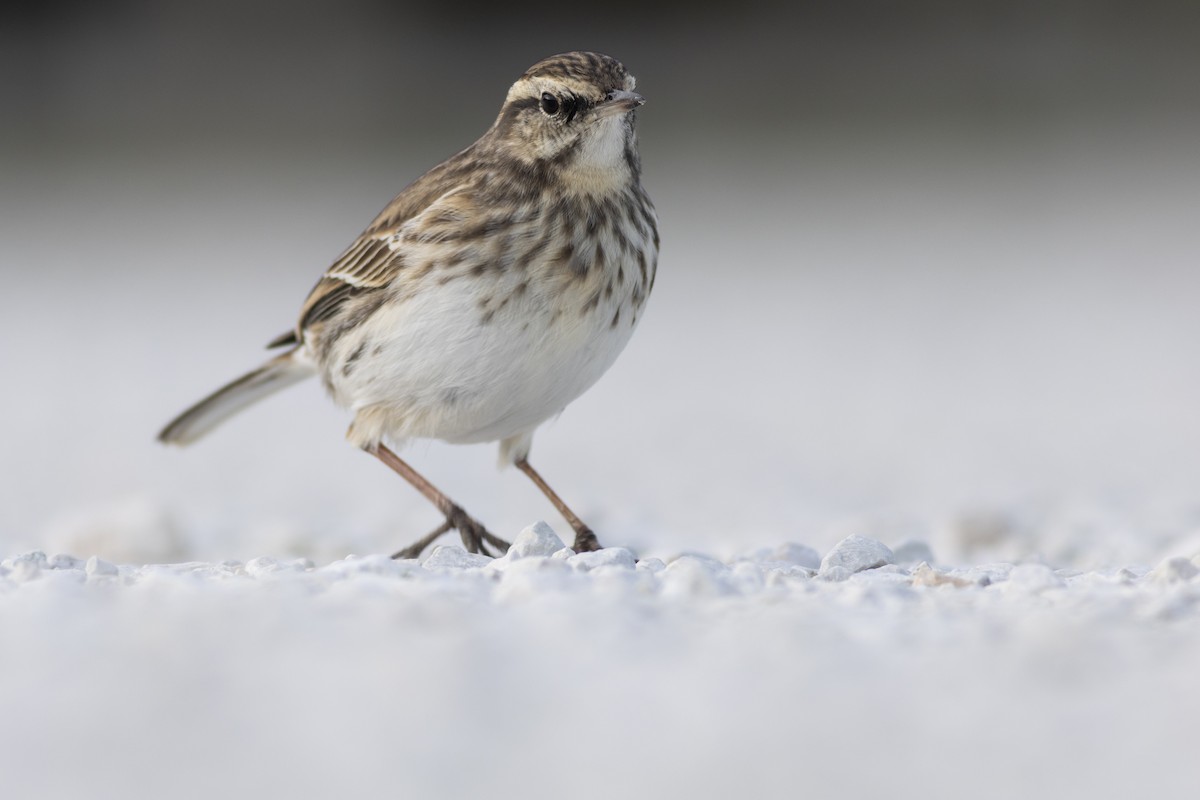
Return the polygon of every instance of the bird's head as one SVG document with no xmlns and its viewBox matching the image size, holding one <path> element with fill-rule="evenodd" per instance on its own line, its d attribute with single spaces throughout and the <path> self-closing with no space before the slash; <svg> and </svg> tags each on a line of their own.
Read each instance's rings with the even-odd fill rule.
<svg viewBox="0 0 1200 800">
<path fill-rule="evenodd" d="M 639 168 L 634 135 L 634 112 L 645 100 L 634 91 L 635 80 L 620 62 L 606 55 L 589 52 L 572 52 L 549 57 L 529 68 L 512 86 L 491 133 L 497 143 L 510 155 L 529 163 L 553 166 L 568 182 L 603 189 L 603 184 L 636 176 Z"/>
</svg>

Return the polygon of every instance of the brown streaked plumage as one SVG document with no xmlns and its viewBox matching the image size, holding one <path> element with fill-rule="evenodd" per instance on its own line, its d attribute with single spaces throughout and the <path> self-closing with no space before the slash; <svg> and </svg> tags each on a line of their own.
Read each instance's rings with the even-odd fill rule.
<svg viewBox="0 0 1200 800">
<path fill-rule="evenodd" d="M 500 441 L 502 461 L 514 463 L 535 482 L 576 530 L 575 550 L 596 549 L 597 539 L 526 461 L 535 429 L 599 379 L 626 344 L 653 285 L 659 242 L 654 209 L 641 185 L 633 112 L 644 101 L 634 91 L 634 80 L 618 61 L 602 54 L 577 52 L 550 57 L 529 68 L 513 85 L 494 123 L 478 141 L 423 175 L 401 192 L 325 272 L 302 307 L 297 326 L 270 344 L 292 349 L 187 410 L 159 434 L 164 442 L 188 444 L 249 403 L 307 375 L 317 372 L 336 401 L 354 412 L 348 439 L 384 461 L 430 499 L 446 517 L 443 527 L 396 555 L 414 556 L 438 534 L 455 527 L 472 553 L 506 546 L 392 452 L 383 442 L 432 437 L 458 443 Z"/>
</svg>

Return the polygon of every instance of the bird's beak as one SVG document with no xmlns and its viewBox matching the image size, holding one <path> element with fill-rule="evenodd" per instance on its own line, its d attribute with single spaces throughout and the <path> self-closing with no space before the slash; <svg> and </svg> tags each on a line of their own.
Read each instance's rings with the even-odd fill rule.
<svg viewBox="0 0 1200 800">
<path fill-rule="evenodd" d="M 615 90 L 608 93 L 603 101 L 595 106 L 594 110 L 600 118 L 618 114 L 623 114 L 635 108 L 644 104 L 645 100 L 643 96 L 634 92 L 619 90 Z"/>
</svg>

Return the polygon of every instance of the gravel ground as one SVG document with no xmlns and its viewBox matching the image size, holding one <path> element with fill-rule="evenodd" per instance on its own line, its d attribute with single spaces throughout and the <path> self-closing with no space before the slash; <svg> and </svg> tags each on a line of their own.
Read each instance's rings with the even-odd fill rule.
<svg viewBox="0 0 1200 800">
<path fill-rule="evenodd" d="M 31 552 L 0 564 L 0 709 L 0 788 L 13 797 L 326 797 L 398 793 L 414 797 L 869 797 L 1051 797 L 1188 796 L 1197 714 L 1194 666 L 1200 662 L 1200 559 L 1179 556 L 1154 566 L 1079 571 L 1035 563 L 941 564 L 923 541 L 888 546 L 853 534 L 825 553 L 794 543 L 726 560 L 699 553 L 639 559 L 622 547 L 575 555 L 542 522 L 521 532 L 507 557 L 491 560 L 446 543 L 418 562 L 353 556 L 317 567 L 306 558 L 132 565 Z"/>
</svg>

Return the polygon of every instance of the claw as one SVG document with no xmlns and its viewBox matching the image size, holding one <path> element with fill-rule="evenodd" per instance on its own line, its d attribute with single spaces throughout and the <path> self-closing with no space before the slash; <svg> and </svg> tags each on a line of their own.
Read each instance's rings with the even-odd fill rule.
<svg viewBox="0 0 1200 800">
<path fill-rule="evenodd" d="M 602 547 L 593 531 L 590 528 L 584 527 L 578 531 L 572 548 L 576 553 L 597 551 Z"/>
<path fill-rule="evenodd" d="M 468 515 L 460 507 L 454 506 L 447 513 L 446 521 L 429 534 L 392 555 L 393 559 L 419 558 L 422 552 L 439 537 L 454 528 L 459 531 L 464 547 L 468 552 L 484 554 L 494 558 L 504 554 L 511 545 L 505 540 L 491 533 L 480 523 Z M 486 546 L 490 545 L 498 551 L 495 555 Z"/>
</svg>

